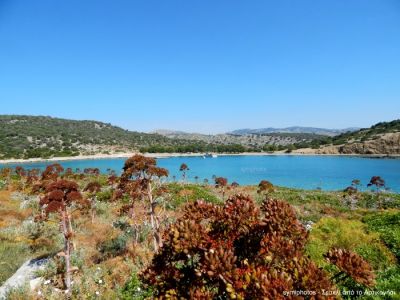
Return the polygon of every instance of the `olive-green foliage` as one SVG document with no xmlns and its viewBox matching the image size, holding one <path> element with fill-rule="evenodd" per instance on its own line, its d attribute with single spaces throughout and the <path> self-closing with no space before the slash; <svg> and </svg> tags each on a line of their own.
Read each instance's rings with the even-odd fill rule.
<svg viewBox="0 0 400 300">
<path fill-rule="evenodd" d="M 298 218 L 302 221 L 310 221 L 317 222 L 322 217 L 334 213 L 338 215 L 342 213 L 346 213 L 350 210 L 343 203 L 343 193 L 339 192 L 331 192 L 316 190 L 306 190 L 281 187 L 275 187 L 274 191 L 269 196 L 276 199 L 281 199 L 286 201 L 295 207 L 298 213 Z M 262 201 L 263 197 L 258 196 L 258 202 Z"/>
<path fill-rule="evenodd" d="M 387 247 L 381 242 L 377 233 L 373 232 L 368 232 L 367 226 L 361 222 L 357 220 L 336 219 L 330 217 L 323 218 L 312 228 L 309 241 L 306 247 L 307 254 L 319 265 L 324 268 L 333 275 L 337 273 L 338 269 L 327 264 L 323 256 L 326 251 L 332 247 L 338 247 L 348 249 L 356 252 L 369 262 L 374 269 L 376 274 L 376 286 L 371 290 L 384 292 L 391 291 L 400 292 L 399 289 L 400 270 L 393 255 Z M 368 289 L 358 284 L 350 278 L 346 278 L 337 284 L 342 292 L 347 291 L 359 291 L 363 294 L 367 293 Z M 391 296 L 385 297 L 377 297 L 363 296 L 362 299 L 395 299 Z M 342 297 L 345 299 L 351 299 L 351 297 Z"/>
<path fill-rule="evenodd" d="M 315 139 L 310 142 L 309 141 L 297 143 L 294 145 L 298 148 L 306 148 L 310 147 L 313 148 L 317 148 L 321 145 L 331 144 L 335 145 L 339 145 L 344 144 L 350 141 L 354 141 L 361 142 L 371 139 L 375 138 L 376 135 L 381 134 L 395 132 L 400 132 L 400 119 L 398 120 L 394 120 L 390 122 L 381 122 L 374 125 L 369 128 L 364 128 L 357 131 L 343 133 L 339 135 L 332 137 L 324 137 L 320 139 Z"/>
<path fill-rule="evenodd" d="M 152 289 L 148 287 L 144 287 L 144 286 L 137 276 L 137 274 L 133 273 L 131 277 L 120 291 L 119 295 L 119 299 L 126 300 L 135 300 L 150 299 L 153 293 Z"/>
<path fill-rule="evenodd" d="M 382 202 L 382 208 L 386 209 L 393 208 L 400 208 L 400 194 L 398 194 L 390 192 L 383 192 L 377 193 L 373 191 L 364 191 L 366 192 L 359 193 L 358 196 L 358 201 L 357 206 L 361 208 L 365 208 L 368 209 L 375 208 L 375 210 L 378 206 L 378 202 Z"/>
<path fill-rule="evenodd" d="M 377 283 L 374 289 L 375 291 L 379 291 L 386 292 L 386 296 L 385 294 L 374 296 L 364 296 L 363 299 L 367 299 L 382 300 L 380 299 L 389 300 L 400 300 L 400 266 L 398 265 L 389 268 L 386 270 L 377 274 Z M 391 294 L 394 293 L 394 295 Z"/>
<path fill-rule="evenodd" d="M 107 190 L 101 191 L 97 193 L 96 194 L 97 200 L 101 202 L 109 202 L 111 200 L 113 193 L 113 191 L 109 189 Z"/>
<path fill-rule="evenodd" d="M 120 150 L 140 150 L 144 152 L 209 152 L 213 151 L 218 152 L 242 152 L 255 149 L 249 149 L 241 145 L 235 145 L 213 144 L 202 141 L 193 141 L 181 139 L 173 139 L 157 134 L 142 133 L 125 130 L 107 123 L 92 121 L 80 121 L 55 118 L 44 116 L 4 115 L 0 115 L 0 158 L 32 158 L 36 157 L 47 158 L 55 156 L 74 156 L 79 155 L 83 149 L 79 147 L 90 145 L 114 147 L 118 146 Z M 107 152 L 104 148 L 101 152 Z"/>
<path fill-rule="evenodd" d="M 182 140 L 176 140 L 168 138 L 158 134 L 149 134 L 130 131 L 105 123 L 94 121 L 81 121 L 69 120 L 44 116 L 2 115 L 0 115 L 0 155 L 4 158 L 20 158 L 41 157 L 45 158 L 53 156 L 75 156 L 79 154 L 79 145 L 100 145 L 113 146 L 117 145 L 122 148 L 135 149 L 157 145 L 167 146 L 188 145 L 193 144 L 193 142 Z"/>
<path fill-rule="evenodd" d="M 328 204 L 335 207 L 342 207 L 342 201 L 341 203 L 342 194 L 337 192 L 331 192 L 315 190 L 306 190 L 289 188 L 283 187 L 275 188 L 275 192 L 271 193 L 271 197 L 285 200 L 291 204 L 302 204 L 307 203 L 318 202 L 322 204 Z"/>
<path fill-rule="evenodd" d="M 400 262 L 400 211 L 385 211 L 387 212 L 382 212 L 370 214 L 364 217 L 363 220 L 367 225 L 369 230 L 376 232 L 378 232 L 381 238 L 387 246 L 394 254 Z"/>
<path fill-rule="evenodd" d="M 31 299 L 33 299 L 33 296 L 30 290 L 30 288 L 28 284 L 27 283 L 25 284 L 9 290 L 7 291 L 4 299 L 11 300 Z"/>
<path fill-rule="evenodd" d="M 0 285 L 14 273 L 26 260 L 37 257 L 49 254 L 61 249 L 61 240 L 56 228 L 58 224 L 49 224 L 39 228 L 39 225 L 35 223 L 32 224 L 28 223 L 29 224 L 15 229 L 11 227 L 6 230 L 0 230 Z M 12 253 L 12 259 L 9 258 Z"/>
<path fill-rule="evenodd" d="M 4 240 L 0 238 L 0 286 L 28 259 L 30 258 L 31 253 L 28 244 L 21 242 L 10 241 Z M 12 253 L 12 259 L 9 258 Z"/>
<path fill-rule="evenodd" d="M 180 145 L 167 146 L 161 145 L 156 145 L 148 147 L 144 147 L 140 148 L 140 152 L 145 153 L 188 153 L 192 152 L 197 153 L 201 152 L 202 153 L 207 152 L 230 153 L 241 153 L 246 152 L 261 151 L 261 149 L 256 148 L 248 147 L 238 144 L 207 144 L 203 142 L 199 141 L 190 141 L 192 142 Z M 183 141 L 182 139 L 178 141 Z"/>
<path fill-rule="evenodd" d="M 126 250 L 127 244 L 131 237 L 127 234 L 123 233 L 116 237 L 109 240 L 107 240 L 98 245 L 98 249 L 101 254 L 103 259 L 105 258 L 114 257 L 123 254 Z"/>
<path fill-rule="evenodd" d="M 202 199 L 208 202 L 215 203 L 221 203 L 223 202 L 206 187 L 200 185 L 192 184 L 188 184 L 170 183 L 166 186 L 170 195 L 171 199 L 168 203 L 171 209 L 174 209 L 187 202 L 191 201 L 195 201 L 199 199 Z"/>
<path fill-rule="evenodd" d="M 392 254 L 379 239 L 379 235 L 372 232 L 368 232 L 365 224 L 357 220 L 338 219 L 330 217 L 325 217 L 315 224 L 311 230 L 310 239 L 306 247 L 307 251 L 311 258 L 321 266 L 328 265 L 323 256 L 330 248 L 335 247 L 351 250 L 356 252 L 368 261 L 375 270 L 384 270 L 390 266 L 394 265 L 395 260 Z"/>
<path fill-rule="evenodd" d="M 6 185 L 6 181 L 4 180 L 0 180 L 0 190 L 4 189 Z"/>
</svg>

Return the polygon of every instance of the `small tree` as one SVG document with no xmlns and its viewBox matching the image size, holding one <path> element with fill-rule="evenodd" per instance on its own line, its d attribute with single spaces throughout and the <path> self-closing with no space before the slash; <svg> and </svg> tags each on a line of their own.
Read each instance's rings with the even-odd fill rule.
<svg viewBox="0 0 400 300">
<path fill-rule="evenodd" d="M 21 189 L 24 191 L 26 186 L 27 180 L 27 171 L 21 166 L 16 166 L 15 168 L 15 172 L 19 178 L 20 181 L 22 185 Z"/>
<path fill-rule="evenodd" d="M 222 200 L 224 200 L 225 196 L 225 190 L 228 184 L 228 180 L 226 178 L 222 177 L 216 177 L 215 180 L 215 187 L 220 190 L 220 191 L 222 195 Z"/>
<path fill-rule="evenodd" d="M 117 187 L 118 181 L 119 180 L 118 176 L 115 175 L 117 174 L 112 173 L 114 174 L 110 174 L 107 179 L 107 183 L 110 185 L 112 192 Z"/>
<path fill-rule="evenodd" d="M 358 201 L 359 195 L 358 190 L 358 186 L 360 186 L 360 180 L 356 179 L 353 179 L 351 185 L 346 188 L 343 192 L 344 192 L 343 197 L 346 205 L 350 207 L 350 209 L 354 210 L 356 207 Z"/>
<path fill-rule="evenodd" d="M 65 169 L 63 176 L 63 178 L 68 179 L 74 176 L 74 174 L 72 168 L 69 167 Z"/>
<path fill-rule="evenodd" d="M 231 187 L 234 189 L 238 187 L 239 187 L 239 183 L 238 183 L 235 181 L 231 183 Z"/>
<path fill-rule="evenodd" d="M 156 166 L 156 161 L 154 158 L 150 158 L 140 155 L 134 155 L 125 162 L 118 189 L 120 190 L 120 194 L 127 193 L 129 194 L 132 200 L 131 207 L 133 213 L 135 202 L 139 201 L 147 207 L 153 234 L 153 242 L 156 253 L 162 244 L 160 233 L 160 221 L 156 211 L 158 203 L 157 199 L 163 191 L 159 178 L 168 176 L 168 170 Z"/>
<path fill-rule="evenodd" d="M 38 169 L 30 169 L 29 171 L 28 169 L 26 183 L 31 187 L 38 183 L 39 179 L 40 170 Z"/>
<path fill-rule="evenodd" d="M 53 181 L 57 179 L 61 174 L 64 170 L 64 169 L 60 164 L 56 163 L 57 164 L 52 164 L 47 166 L 46 168 L 42 173 L 41 180 L 44 181 Z"/>
<path fill-rule="evenodd" d="M 359 188 L 361 185 L 361 181 L 358 179 L 353 179 L 351 183 L 351 186 L 355 187 L 358 191 L 359 189 Z"/>
<path fill-rule="evenodd" d="M 182 172 L 182 178 L 183 182 L 186 182 L 186 172 L 189 171 L 189 167 L 184 163 L 182 163 L 180 167 L 179 171 Z"/>
<path fill-rule="evenodd" d="M 258 186 L 257 193 L 264 196 L 265 197 L 267 197 L 270 193 L 274 192 L 274 187 L 272 183 L 266 180 L 261 180 Z"/>
<path fill-rule="evenodd" d="M 7 189 L 9 185 L 11 180 L 12 169 L 10 168 L 2 168 L 0 172 L 0 176 L 5 182 L 5 187 L 7 187 Z"/>
<path fill-rule="evenodd" d="M 71 274 L 75 268 L 72 267 L 70 261 L 72 250 L 72 244 L 73 232 L 72 228 L 70 207 L 76 206 L 77 207 L 82 206 L 87 207 L 89 204 L 82 196 L 78 189 L 77 182 L 60 179 L 47 185 L 46 190 L 46 195 L 40 199 L 39 203 L 43 212 L 39 219 L 40 220 L 46 220 L 49 214 L 54 213 L 58 215 L 61 223 L 61 230 L 64 240 L 64 250 L 60 254 L 60 256 L 64 257 L 65 263 L 65 273 L 64 277 L 65 281 L 65 286 L 70 294 L 71 282 Z"/>
<path fill-rule="evenodd" d="M 100 174 L 100 170 L 97 168 L 85 168 L 84 170 L 84 174 L 94 176 L 98 176 Z"/>
<path fill-rule="evenodd" d="M 381 194 L 382 190 L 386 187 L 385 180 L 379 176 L 373 176 L 370 180 L 370 181 L 367 185 L 368 187 L 375 186 L 376 200 L 378 208 L 381 209 L 383 206 L 383 200 Z"/>
<path fill-rule="evenodd" d="M 89 182 L 84 189 L 84 192 L 87 192 L 90 200 L 91 206 L 91 222 L 93 223 L 94 221 L 95 213 L 97 198 L 96 194 L 101 191 L 101 186 L 99 182 L 95 181 L 91 182 Z"/>
<path fill-rule="evenodd" d="M 64 170 L 64 168 L 59 164 L 51 164 L 53 165 L 48 165 L 44 171 L 42 172 L 39 180 L 35 180 L 35 182 L 32 187 L 32 192 L 35 193 L 41 193 L 46 191 L 47 186 L 57 180 L 61 175 Z"/>
</svg>

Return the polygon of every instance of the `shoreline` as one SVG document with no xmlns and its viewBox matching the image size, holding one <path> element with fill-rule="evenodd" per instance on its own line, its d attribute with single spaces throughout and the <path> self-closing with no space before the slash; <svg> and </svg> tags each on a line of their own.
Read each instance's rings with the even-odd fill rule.
<svg viewBox="0 0 400 300">
<path fill-rule="evenodd" d="M 16 159 L 10 159 L 0 160 L 0 164 L 32 163 L 39 162 L 71 161 L 78 160 L 89 160 L 104 159 L 127 158 L 133 156 L 131 155 L 140 154 L 139 152 L 130 152 L 128 153 L 102 154 L 88 155 L 82 155 L 67 157 L 56 157 L 44 159 L 44 158 Z M 354 157 L 377 158 L 400 158 L 400 154 L 328 154 L 313 153 L 295 152 L 290 153 L 280 152 L 269 153 L 267 152 L 244 152 L 242 153 L 216 153 L 217 156 L 340 156 L 349 157 L 354 156 Z M 148 157 L 159 158 L 186 157 L 202 157 L 205 153 L 144 153 L 143 155 Z"/>
</svg>

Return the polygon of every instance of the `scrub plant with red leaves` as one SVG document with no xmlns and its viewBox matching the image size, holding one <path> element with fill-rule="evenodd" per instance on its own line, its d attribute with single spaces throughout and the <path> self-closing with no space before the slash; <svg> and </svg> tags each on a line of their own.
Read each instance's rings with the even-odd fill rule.
<svg viewBox="0 0 400 300">
<path fill-rule="evenodd" d="M 263 197 L 265 197 L 271 193 L 274 192 L 274 187 L 272 183 L 266 180 L 262 180 L 258 185 L 257 193 L 263 195 Z"/>
<path fill-rule="evenodd" d="M 214 181 L 215 183 L 215 187 L 219 189 L 222 195 L 222 200 L 224 200 L 226 188 L 227 188 L 228 182 L 227 178 L 221 177 L 215 177 Z"/>
<path fill-rule="evenodd" d="M 183 163 L 182 163 L 180 167 L 179 171 L 182 172 L 182 178 L 183 182 L 186 182 L 186 172 L 189 171 L 189 168 L 187 164 Z"/>
<path fill-rule="evenodd" d="M 229 198 L 222 207 L 199 200 L 186 205 L 182 216 L 164 232 L 164 242 L 160 251 L 156 253 L 150 266 L 140 274 L 141 281 L 153 288 L 155 299 L 304 299 L 296 295 L 287 295 L 287 291 L 312 291 L 316 294 L 309 299 L 331 299 L 335 297 L 323 296 L 328 291 L 334 296 L 337 289 L 326 272 L 316 266 L 304 253 L 304 248 L 308 235 L 302 224 L 297 220 L 293 208 L 285 202 L 276 200 L 265 200 L 259 209 L 248 195 L 239 194 Z M 357 264 L 355 268 L 367 268 L 362 264 Z M 364 276 L 364 272 L 357 272 L 360 277 Z"/>
<path fill-rule="evenodd" d="M 71 288 L 71 273 L 76 269 L 71 266 L 72 243 L 73 233 L 71 219 L 71 208 L 80 208 L 90 206 L 89 202 L 84 199 L 79 191 L 78 186 L 76 182 L 63 179 L 59 179 L 48 184 L 47 185 L 45 190 L 46 194 L 41 198 L 39 203 L 43 213 L 35 219 L 39 221 L 47 221 L 49 214 L 57 214 L 61 224 L 60 228 L 64 239 L 64 251 L 58 254 L 63 257 L 65 262 L 65 270 L 64 279 L 65 287 L 70 294 Z"/>
<path fill-rule="evenodd" d="M 92 224 L 94 222 L 95 214 L 95 210 L 96 206 L 97 198 L 96 194 L 101 191 L 101 187 L 100 183 L 96 181 L 92 181 L 87 184 L 83 191 L 87 193 L 90 200 L 91 206 L 91 220 Z"/>
<path fill-rule="evenodd" d="M 340 272 L 336 274 L 333 278 L 336 282 L 342 280 L 346 277 L 351 277 L 355 281 L 360 284 L 370 287 L 375 286 L 375 275 L 371 267 L 362 257 L 355 253 L 351 251 L 343 249 L 336 248 L 332 248 L 328 253 L 324 255 L 327 261 L 337 266 Z"/>
<path fill-rule="evenodd" d="M 56 163 L 57 164 L 52 164 L 47 166 L 43 172 L 42 172 L 39 180 L 33 185 L 32 190 L 33 193 L 41 193 L 46 191 L 47 186 L 55 181 L 59 178 L 60 178 L 64 170 L 64 169 L 60 164 Z"/>
<path fill-rule="evenodd" d="M 36 169 L 32 169 L 28 170 L 27 175 L 26 183 L 27 185 L 33 187 L 37 182 L 38 184 L 39 178 L 40 180 L 39 174 L 40 176 L 40 170 L 35 168 Z"/>
<path fill-rule="evenodd" d="M 386 187 L 386 184 L 384 179 L 382 177 L 378 176 L 373 176 L 370 180 L 370 182 L 366 185 L 369 187 L 370 187 L 374 186 L 375 188 L 376 197 L 377 207 L 380 209 L 384 208 L 383 207 L 383 200 L 381 195 L 382 189 L 383 191 Z"/>
<path fill-rule="evenodd" d="M 159 203 L 158 198 L 165 191 L 162 186 L 160 179 L 168 176 L 168 172 L 166 169 L 158 167 L 155 159 L 143 156 L 144 155 L 134 155 L 125 162 L 119 184 L 116 192 L 120 198 L 124 193 L 129 194 L 132 201 L 130 205 L 128 206 L 131 211 L 131 216 L 134 220 L 135 203 L 139 201 L 145 206 L 152 230 L 154 249 L 157 252 L 162 245 L 162 242 L 160 232 L 160 219 L 156 209 Z"/>
<path fill-rule="evenodd" d="M 50 180 L 56 180 L 61 174 L 64 170 L 64 169 L 60 164 L 56 163 L 57 164 L 52 164 L 47 166 L 45 170 L 42 173 L 41 181 Z"/>
<path fill-rule="evenodd" d="M 345 188 L 343 192 L 343 196 L 344 204 L 353 210 L 356 209 L 359 198 L 359 191 L 358 187 L 361 185 L 360 180 L 356 179 L 352 180 L 351 185 Z"/>
</svg>

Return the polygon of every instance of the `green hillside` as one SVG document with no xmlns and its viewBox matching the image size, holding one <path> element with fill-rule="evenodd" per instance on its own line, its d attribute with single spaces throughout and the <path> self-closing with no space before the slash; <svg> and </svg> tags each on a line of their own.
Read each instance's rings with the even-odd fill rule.
<svg viewBox="0 0 400 300">
<path fill-rule="evenodd" d="M 400 120 L 379 123 L 371 127 L 353 132 L 344 133 L 333 137 L 302 133 L 275 133 L 243 136 L 225 135 L 201 135 L 167 136 L 156 133 L 143 133 L 126 130 L 108 123 L 84 120 L 83 121 L 62 119 L 45 116 L 0 115 L 0 159 L 17 158 L 42 158 L 85 155 L 117 153 L 135 151 L 155 153 L 163 153 L 212 152 L 237 153 L 249 151 L 269 151 L 290 150 L 310 147 L 316 149 L 326 145 L 347 145 L 358 142 L 364 142 L 376 139 L 384 134 L 400 131 Z"/>
<path fill-rule="evenodd" d="M 400 119 L 387 122 L 381 122 L 374 125 L 369 128 L 363 128 L 356 131 L 343 133 L 339 135 L 331 137 L 324 137 L 314 140 L 310 142 L 297 143 L 295 144 L 296 148 L 306 148 L 310 147 L 314 148 L 318 148 L 319 146 L 332 144 L 333 145 L 340 145 L 357 142 L 365 142 L 370 140 L 374 140 L 385 134 L 391 133 L 400 132 Z"/>
<path fill-rule="evenodd" d="M 364 128 L 357 131 L 345 133 L 338 135 L 333 138 L 333 144 L 342 144 L 348 142 L 362 142 L 368 140 L 375 139 L 379 135 L 396 132 L 400 132 L 400 119 L 396 120 L 389 122 L 381 122 L 374 125 L 369 128 Z"/>
<path fill-rule="evenodd" d="M 225 152 L 242 152 L 248 149 L 239 145 L 220 145 L 212 144 L 201 141 L 193 141 L 173 139 L 157 134 L 151 134 L 129 131 L 113 125 L 96 121 L 81 121 L 56 118 L 45 116 L 0 115 L 0 159 L 15 158 L 41 158 L 71 156 L 82 154 L 87 155 L 101 153 L 105 154 L 138 150 L 153 152 L 202 152 L 206 151 Z"/>
<path fill-rule="evenodd" d="M 117 151 L 135 150 L 143 146 L 149 146 L 155 144 L 173 145 L 177 142 L 157 134 L 148 134 L 129 131 L 109 124 L 96 121 L 81 121 L 69 120 L 44 116 L 32 116 L 2 115 L 0 118 L 0 151 L 2 158 L 19 158 L 38 157 L 61 156 L 73 156 L 82 153 Z"/>
</svg>

